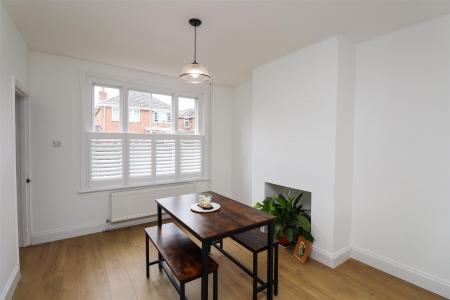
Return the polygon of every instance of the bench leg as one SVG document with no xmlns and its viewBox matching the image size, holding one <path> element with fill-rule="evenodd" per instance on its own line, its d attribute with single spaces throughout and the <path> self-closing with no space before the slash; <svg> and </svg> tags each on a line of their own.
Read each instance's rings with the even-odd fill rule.
<svg viewBox="0 0 450 300">
<path fill-rule="evenodd" d="M 258 253 L 253 253 L 253 300 L 256 300 L 257 298 L 258 279 Z"/>
<path fill-rule="evenodd" d="M 213 272 L 213 300 L 218 300 L 218 272 L 217 270 Z"/>
<path fill-rule="evenodd" d="M 158 258 L 159 264 L 158 262 L 159 270 L 162 270 L 162 265 L 163 259 L 162 255 L 158 252 Z"/>
<path fill-rule="evenodd" d="M 279 269 L 278 260 L 278 244 L 277 242 L 274 246 L 274 256 L 275 254 L 274 263 L 274 294 L 277 295 L 278 295 L 278 267 Z"/>
<path fill-rule="evenodd" d="M 185 300 L 185 283 L 180 283 L 180 293 L 179 291 L 180 296 L 180 300 Z"/>
<path fill-rule="evenodd" d="M 149 239 L 147 235 L 148 234 L 145 234 L 146 246 L 146 277 L 149 278 L 149 266 L 150 268 L 149 263 Z"/>
</svg>

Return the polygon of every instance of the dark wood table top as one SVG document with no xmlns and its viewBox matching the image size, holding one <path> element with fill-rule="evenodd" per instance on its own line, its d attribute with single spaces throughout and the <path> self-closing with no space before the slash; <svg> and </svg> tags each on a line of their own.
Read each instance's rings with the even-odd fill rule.
<svg viewBox="0 0 450 300">
<path fill-rule="evenodd" d="M 198 202 L 198 194 L 196 193 L 158 199 L 156 201 L 160 207 L 180 223 L 201 241 L 217 239 L 262 226 L 275 221 L 275 217 L 262 211 L 223 196 L 213 192 L 208 192 L 212 197 L 212 202 L 220 203 L 221 207 L 217 212 L 199 213 L 190 210 L 191 205 Z"/>
</svg>

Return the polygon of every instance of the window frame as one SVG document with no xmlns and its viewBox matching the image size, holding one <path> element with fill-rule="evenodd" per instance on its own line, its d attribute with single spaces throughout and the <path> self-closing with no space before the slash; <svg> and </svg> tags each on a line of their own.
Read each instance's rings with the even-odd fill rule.
<svg viewBox="0 0 450 300">
<path fill-rule="evenodd" d="M 119 189 L 143 186 L 151 186 L 163 184 L 210 180 L 210 141 L 209 130 L 210 92 L 205 86 L 200 88 L 184 84 L 180 84 L 178 80 L 169 79 L 173 82 L 139 80 L 131 81 L 126 81 L 122 79 L 111 79 L 115 76 L 101 75 L 82 72 L 83 81 L 82 91 L 82 109 L 84 116 L 81 134 L 82 160 L 80 192 L 84 192 Z M 95 133 L 95 121 L 92 114 L 95 106 L 94 95 L 94 85 L 116 88 L 120 88 L 120 132 L 114 134 L 123 136 L 122 182 L 118 184 L 99 184 L 91 181 L 90 168 L 89 134 Z M 128 149 L 128 137 L 134 135 L 150 136 L 150 138 L 161 138 L 166 135 L 177 140 L 176 155 L 176 166 L 175 175 L 170 178 L 161 178 L 149 180 L 130 180 Z M 128 90 L 159 94 L 172 95 L 172 109 L 171 114 L 172 128 L 170 133 L 146 133 L 140 134 L 128 133 Z M 186 176 L 181 176 L 179 168 L 180 161 L 178 140 L 181 138 L 196 138 L 202 140 L 201 173 L 197 176 L 192 177 Z M 195 134 L 181 134 L 178 129 L 177 123 L 172 120 L 178 120 L 178 97 L 196 98 L 196 118 L 197 124 Z M 152 168 L 153 177 L 157 170 Z"/>
</svg>

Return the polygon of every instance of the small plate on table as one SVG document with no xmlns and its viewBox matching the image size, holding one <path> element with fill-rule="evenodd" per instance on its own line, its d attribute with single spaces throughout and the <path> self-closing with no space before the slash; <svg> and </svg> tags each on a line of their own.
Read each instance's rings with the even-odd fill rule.
<svg viewBox="0 0 450 300">
<path fill-rule="evenodd" d="M 195 212 L 201 213 L 205 213 L 214 212 L 220 209 L 220 204 L 214 202 L 210 202 L 211 206 L 210 208 L 203 208 L 198 204 L 200 203 L 195 203 L 191 206 L 191 210 Z"/>
</svg>

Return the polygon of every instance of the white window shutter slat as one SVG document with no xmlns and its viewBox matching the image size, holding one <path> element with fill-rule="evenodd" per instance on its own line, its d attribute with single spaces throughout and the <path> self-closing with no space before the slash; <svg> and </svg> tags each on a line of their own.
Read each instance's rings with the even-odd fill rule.
<svg viewBox="0 0 450 300">
<path fill-rule="evenodd" d="M 129 172 L 130 179 L 139 178 L 150 178 L 152 175 L 152 143 L 151 139 L 147 138 L 129 138 L 128 141 Z"/>
<path fill-rule="evenodd" d="M 202 142 L 201 138 L 192 139 L 194 138 L 186 139 L 180 136 L 179 145 L 180 149 L 179 153 L 180 157 L 179 159 L 180 165 L 179 169 L 180 171 L 180 177 L 200 177 L 202 170 Z"/>
<path fill-rule="evenodd" d="M 156 177 L 174 177 L 176 172 L 176 140 L 167 138 L 161 139 L 156 138 L 155 141 L 156 145 L 155 149 L 156 153 Z"/>
<path fill-rule="evenodd" d="M 92 182 L 99 181 L 120 181 L 123 177 L 123 152 L 122 148 L 123 142 L 121 138 L 115 138 L 101 137 L 93 135 L 91 136 L 89 141 L 90 153 L 90 168 L 91 180 Z"/>
</svg>

